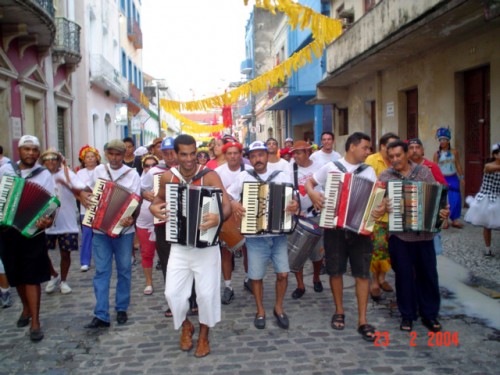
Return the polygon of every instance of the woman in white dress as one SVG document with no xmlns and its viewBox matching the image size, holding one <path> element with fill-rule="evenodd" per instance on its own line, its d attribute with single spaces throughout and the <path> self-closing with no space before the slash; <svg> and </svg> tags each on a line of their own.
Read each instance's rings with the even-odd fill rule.
<svg viewBox="0 0 500 375">
<path fill-rule="evenodd" d="M 474 225 L 483 226 L 483 235 L 485 243 L 485 256 L 494 256 L 491 250 L 491 233 L 492 229 L 500 230 L 500 143 L 497 143 L 492 146 L 492 154 L 493 160 L 485 165 L 483 180 L 480 190 L 475 197 L 469 196 L 466 200 L 470 207 L 464 218 L 468 222 Z"/>
</svg>

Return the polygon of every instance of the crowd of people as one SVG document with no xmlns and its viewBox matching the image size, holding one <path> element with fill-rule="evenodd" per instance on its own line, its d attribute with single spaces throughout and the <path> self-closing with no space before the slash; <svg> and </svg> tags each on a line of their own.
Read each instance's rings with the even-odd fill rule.
<svg viewBox="0 0 500 375">
<path fill-rule="evenodd" d="M 378 151 L 374 153 L 375 143 L 365 133 L 355 132 L 346 139 L 343 157 L 335 149 L 335 135 L 330 132 L 321 133 L 321 148 L 306 141 L 287 138 L 281 150 L 278 140 L 255 141 L 245 148 L 234 136 L 226 135 L 213 139 L 206 148 L 198 149 L 196 139 L 188 135 L 155 139 L 150 145 L 136 147 L 133 138 L 109 140 L 102 152 L 86 144 L 79 152 L 80 166 L 72 170 L 61 153 L 51 147 L 43 152 L 37 137 L 26 135 L 19 140 L 19 161 L 13 162 L 4 156 L 0 147 L 0 178 L 4 175 L 18 176 L 43 186 L 49 193 L 57 196 L 61 204 L 56 216 L 42 217 L 35 224 L 46 233 L 29 239 L 11 227 L 1 227 L 0 235 L 0 288 L 3 307 L 11 307 L 12 301 L 9 284 L 17 289 L 23 308 L 17 323 L 18 328 L 30 325 L 30 339 L 37 342 L 43 338 L 39 315 L 42 283 L 46 282 L 45 293 L 71 293 L 70 278 L 71 252 L 80 250 L 80 270 L 85 273 L 94 267 L 93 283 L 96 302 L 92 319 L 84 328 L 94 329 L 110 327 L 110 284 L 114 260 L 117 278 L 114 308 L 116 324 L 127 324 L 131 294 L 131 275 L 136 249 L 139 249 L 144 276 L 144 296 L 154 295 L 153 274 L 155 254 L 165 282 L 165 317 L 173 319 L 175 329 L 181 330 L 180 349 L 187 352 L 194 347 L 193 338 L 195 328 L 189 317 L 197 314 L 200 326 L 194 356 L 203 357 L 210 353 L 209 330 L 221 320 L 221 304 L 228 305 L 237 297 L 231 280 L 235 256 L 244 256 L 244 288 L 254 296 L 256 310 L 253 324 L 258 330 L 266 327 L 263 280 L 270 262 L 276 276 L 273 315 L 279 328 L 289 329 L 291 319 L 284 310 L 290 269 L 288 236 L 280 233 L 242 236 L 237 229 L 246 212 L 240 196 L 245 182 L 271 182 L 293 184 L 296 194 L 284 209 L 317 227 L 325 201 L 325 191 L 328 174 L 333 171 L 356 174 L 371 181 L 402 180 L 436 182 L 447 186 L 449 207 L 443 208 L 439 214 L 446 229 L 450 217 L 452 227 L 462 228 L 460 185 L 464 179 L 458 152 L 450 147 L 451 133 L 448 128 L 439 128 L 436 134 L 440 147 L 433 157 L 435 162 L 426 159 L 422 142 L 417 138 L 403 141 L 394 133 L 384 134 L 378 141 Z M 321 240 L 311 250 L 307 257 L 313 264 L 313 291 L 320 294 L 324 289 L 320 277 L 321 272 L 327 272 L 335 309 L 330 322 L 332 329 L 342 330 L 347 326 L 343 300 L 343 276 L 347 271 L 348 260 L 354 278 L 358 311 L 357 330 L 365 341 L 374 341 L 376 328 L 368 322 L 367 309 L 369 297 L 378 302 L 387 293 L 395 292 L 401 317 L 400 330 L 411 331 L 418 316 L 429 331 L 437 332 L 442 328 L 438 318 L 440 302 L 436 255 L 441 240 L 438 233 L 390 233 L 387 214 L 394 209 L 386 197 L 372 213 L 375 225 L 371 236 L 342 229 L 323 229 Z M 200 229 L 206 230 L 224 223 L 220 245 L 198 248 L 166 241 L 166 223 L 172 214 L 166 201 L 166 183 L 184 183 L 219 188 L 222 192 L 222 216 L 212 213 L 204 215 Z M 119 223 L 124 229 L 119 236 L 112 236 L 82 224 L 86 211 L 96 201 L 92 193 L 97 180 L 111 181 L 142 197 L 140 208 L 130 216 L 122 217 Z M 491 230 L 500 228 L 498 213 L 500 189 L 500 143 L 492 147 L 492 160 L 485 166 L 483 183 L 478 194 L 467 199 L 470 208 L 465 217 L 465 221 L 484 227 L 485 255 L 491 256 Z M 300 299 L 306 291 L 301 268 L 293 270 L 298 286 L 291 294 L 291 299 Z M 48 250 L 57 248 L 60 254 L 60 265 L 54 267 Z M 392 269 L 395 274 L 395 287 L 391 286 L 385 276 Z M 13 251 L 20 246 L 30 251 Z M 221 276 L 225 285 L 220 295 Z"/>
</svg>

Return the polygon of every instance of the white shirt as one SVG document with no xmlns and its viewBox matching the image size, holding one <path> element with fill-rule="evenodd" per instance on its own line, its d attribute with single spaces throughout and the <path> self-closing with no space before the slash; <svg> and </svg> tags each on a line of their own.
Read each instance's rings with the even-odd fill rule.
<svg viewBox="0 0 500 375">
<path fill-rule="evenodd" d="M 29 181 L 33 182 L 43 187 L 51 194 L 55 194 L 55 189 L 54 184 L 51 173 L 47 170 L 44 170 L 33 177 L 29 178 Z M 11 164 L 6 164 L 0 168 L 0 179 L 4 174 L 10 176 L 17 176 Z M 25 178 L 28 175 L 33 171 L 39 168 L 43 168 L 38 163 L 32 168 L 28 169 L 20 170 L 21 174 L 21 177 Z"/>
<path fill-rule="evenodd" d="M 288 171 L 290 167 L 290 163 L 284 159 L 281 159 L 277 162 L 269 162 L 268 160 L 267 167 L 267 171 L 271 171 L 278 170 L 288 173 Z"/>
<path fill-rule="evenodd" d="M 105 167 L 107 165 L 113 181 L 116 181 L 119 177 L 120 179 L 116 183 L 120 185 L 134 193 L 138 194 L 140 197 L 141 189 L 141 183 L 139 175 L 135 169 L 135 168 L 129 172 L 122 178 L 120 178 L 124 173 L 131 168 L 123 164 L 119 169 L 113 169 L 107 164 L 101 164 L 94 169 L 94 175 L 92 181 L 92 189 L 97 179 L 100 178 L 107 180 L 110 180 L 108 173 Z M 135 232 L 134 226 L 133 225 L 123 234 L 127 234 Z M 104 233 L 94 230 L 94 234 L 102 234 Z"/>
<path fill-rule="evenodd" d="M 231 184 L 227 190 L 228 194 L 235 200 L 240 201 L 241 197 L 242 189 L 244 182 L 254 182 L 258 180 L 246 171 L 240 171 L 235 182 L 236 183 Z M 283 172 L 277 174 L 272 180 L 272 182 L 281 183 L 292 183 L 293 185 L 293 180 L 289 174 Z M 264 182 L 270 176 L 273 171 L 268 170 L 263 174 L 257 174 Z"/>
<path fill-rule="evenodd" d="M 311 200 L 309 196 L 306 192 L 304 186 L 307 180 L 311 178 L 315 172 L 319 170 L 321 166 L 319 165 L 317 161 L 312 161 L 312 164 L 308 167 L 301 167 L 297 165 L 297 179 L 298 185 L 297 189 L 299 193 L 300 202 L 302 214 L 309 208 L 313 205 Z M 293 165 L 296 163 L 291 163 L 290 172 L 290 176 L 294 182 L 294 174 Z M 322 191 L 321 185 L 316 185 L 314 190 L 318 191 Z M 307 213 L 306 216 L 313 216 L 312 213 Z"/>
<path fill-rule="evenodd" d="M 340 159 L 341 155 L 337 152 L 333 150 L 332 151 L 331 153 L 326 153 L 322 150 L 320 150 L 315 152 L 310 156 L 310 160 L 317 161 L 319 164 L 319 166 L 322 166 L 326 164 L 331 161 L 335 161 Z"/>
<path fill-rule="evenodd" d="M 327 178 L 328 173 L 332 171 L 341 171 L 337 167 L 333 162 L 329 162 L 329 163 L 320 168 L 318 171 L 313 174 L 313 177 L 316 182 L 324 188 Z M 377 179 L 374 169 L 370 165 L 358 175 L 368 179 L 375 182 Z M 360 164 L 356 164 L 354 165 L 347 162 L 344 157 L 338 160 L 346 168 L 347 172 L 352 173 L 358 168 Z"/>
<path fill-rule="evenodd" d="M 0 158 L 0 167 L 4 166 L 5 164 L 9 164 L 7 163 L 11 160 L 7 157 L 4 156 Z"/>
<path fill-rule="evenodd" d="M 47 234 L 55 235 L 56 234 L 77 233 L 80 231 L 77 213 L 76 199 L 71 190 L 65 185 L 70 185 L 75 188 L 81 190 L 85 188 L 86 186 L 73 171 L 68 170 L 69 184 L 68 184 L 64 170 L 62 167 L 58 172 L 52 174 L 55 188 L 55 193 L 60 201 L 61 205 L 58 211 L 54 222 L 52 226 L 46 230 Z"/>
<path fill-rule="evenodd" d="M 215 171 L 220 177 L 222 181 L 223 185 L 226 190 L 228 189 L 230 185 L 236 181 L 241 171 L 241 167 L 240 167 L 235 171 L 230 170 L 228 163 L 226 163 L 216 168 Z M 244 170 L 248 170 L 253 168 L 250 165 L 244 164 Z"/>
</svg>

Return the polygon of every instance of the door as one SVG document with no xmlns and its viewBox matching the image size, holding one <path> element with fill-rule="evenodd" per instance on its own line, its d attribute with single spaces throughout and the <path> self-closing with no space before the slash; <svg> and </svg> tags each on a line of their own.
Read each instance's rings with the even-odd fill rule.
<svg viewBox="0 0 500 375">
<path fill-rule="evenodd" d="M 464 73 L 464 108 L 465 126 L 464 143 L 465 155 L 464 159 L 465 171 L 465 195 L 473 195 L 478 192 L 482 181 L 483 170 L 486 159 L 489 157 L 490 131 L 489 118 L 490 98 L 489 81 L 489 67 L 482 67 Z"/>
<path fill-rule="evenodd" d="M 376 102 L 374 101 L 370 101 L 370 131 L 372 150 L 374 152 L 376 152 L 377 148 L 376 127 Z"/>
<path fill-rule="evenodd" d="M 414 89 L 406 92 L 407 100 L 407 139 L 418 138 L 418 89 Z"/>
</svg>

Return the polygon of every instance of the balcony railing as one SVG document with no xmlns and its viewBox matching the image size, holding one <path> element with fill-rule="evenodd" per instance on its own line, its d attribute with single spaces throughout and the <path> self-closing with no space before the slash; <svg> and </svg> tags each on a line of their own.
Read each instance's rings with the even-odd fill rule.
<svg viewBox="0 0 500 375">
<path fill-rule="evenodd" d="M 30 0 L 28 1 L 37 5 L 37 6 L 41 8 L 52 18 L 54 18 L 55 14 L 55 9 L 53 4 L 53 0 Z"/>
<path fill-rule="evenodd" d="M 76 64 L 81 60 L 80 45 L 80 32 L 81 28 L 78 24 L 63 17 L 56 17 L 56 37 L 53 49 L 55 54 L 63 56 L 65 63 L 72 64 Z"/>
<path fill-rule="evenodd" d="M 118 98 L 128 97 L 129 92 L 128 81 L 122 77 L 119 71 L 101 54 L 92 54 L 90 60 L 90 78 L 91 82 L 106 91 L 108 91 Z"/>
<path fill-rule="evenodd" d="M 138 22 L 132 18 L 128 18 L 127 21 L 127 32 L 128 38 L 133 44 L 136 49 L 141 49 L 142 47 L 142 31 Z"/>
</svg>

